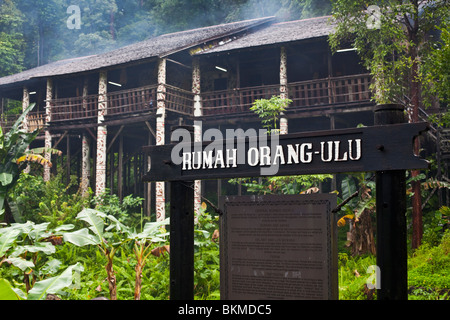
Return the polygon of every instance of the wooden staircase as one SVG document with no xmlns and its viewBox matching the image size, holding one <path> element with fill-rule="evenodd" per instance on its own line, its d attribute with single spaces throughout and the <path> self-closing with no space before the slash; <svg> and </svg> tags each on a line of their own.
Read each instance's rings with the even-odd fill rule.
<svg viewBox="0 0 450 320">
<path fill-rule="evenodd" d="M 436 178 L 438 181 L 442 181 L 450 183 L 450 128 L 445 128 L 435 123 L 430 125 L 430 130 L 427 132 L 432 141 L 435 143 L 436 149 L 435 148 L 437 169 Z M 443 189 L 440 195 L 439 199 L 440 205 L 450 206 L 450 193 L 448 189 Z M 419 114 L 420 120 L 428 121 L 429 116 L 423 109 L 419 109 Z"/>
</svg>

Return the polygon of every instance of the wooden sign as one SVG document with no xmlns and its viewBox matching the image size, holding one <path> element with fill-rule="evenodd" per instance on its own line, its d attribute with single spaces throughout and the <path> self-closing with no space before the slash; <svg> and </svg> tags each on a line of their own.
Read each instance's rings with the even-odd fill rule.
<svg viewBox="0 0 450 320">
<path fill-rule="evenodd" d="M 286 175 L 317 174 L 351 172 L 420 169 L 428 168 L 428 162 L 414 155 L 413 150 L 413 140 L 428 128 L 428 123 L 421 123 L 396 124 L 347 129 L 299 133 L 273 136 L 261 136 L 238 138 L 209 142 L 180 142 L 176 144 L 143 147 L 151 159 L 151 170 L 143 177 L 143 181 L 171 181 L 264 176 L 269 175 L 281 176 Z"/>
</svg>

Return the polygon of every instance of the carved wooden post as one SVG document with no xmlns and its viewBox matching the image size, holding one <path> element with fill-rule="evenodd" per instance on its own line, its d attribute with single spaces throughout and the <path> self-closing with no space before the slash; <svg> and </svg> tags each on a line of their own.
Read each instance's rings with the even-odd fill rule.
<svg viewBox="0 0 450 320">
<path fill-rule="evenodd" d="M 81 172 L 82 170 L 81 177 L 81 188 L 82 196 L 86 194 L 88 190 L 90 182 L 90 142 L 86 132 L 83 132 L 82 137 L 82 159 Z M 83 87 L 83 110 L 84 112 L 87 108 L 88 82 L 86 76 Z"/>
<path fill-rule="evenodd" d="M 82 195 L 86 194 L 88 190 L 90 182 L 90 143 L 89 139 L 86 134 L 87 133 L 83 133 L 82 138 L 82 170 L 81 185 L 81 189 Z"/>
<path fill-rule="evenodd" d="M 107 112 L 107 71 L 100 71 L 99 78 L 98 101 L 98 118 L 97 120 L 99 125 L 97 129 L 97 139 L 96 174 L 96 190 L 95 194 L 99 195 L 105 190 L 106 184 L 106 160 L 107 138 L 107 126 L 103 125 L 102 123 Z"/>
<path fill-rule="evenodd" d="M 201 90 L 201 81 L 200 64 L 198 58 L 193 59 L 192 80 L 192 92 L 194 95 L 194 117 L 202 116 Z M 198 220 L 198 216 L 200 211 L 201 205 L 201 180 L 194 180 L 194 211 L 196 223 Z M 194 124 L 194 142 L 202 142 L 202 129 L 201 124 Z"/>
<path fill-rule="evenodd" d="M 377 242 L 377 263 L 380 273 L 380 282 L 377 292 L 377 300 L 400 300 L 407 299 L 407 253 L 406 202 L 406 185 L 405 170 L 391 170 L 389 171 L 376 171 L 376 202 Z M 401 123 L 405 122 L 404 111 L 403 107 L 399 105 L 389 104 L 377 106 L 375 110 L 375 125 L 387 125 Z M 396 150 L 386 150 L 382 144 L 376 147 L 381 152 L 396 152 Z"/>
<path fill-rule="evenodd" d="M 23 111 L 24 111 L 29 107 L 30 103 L 30 98 L 29 91 L 27 87 L 24 87 L 23 90 L 22 110 Z M 23 120 L 22 124 L 23 130 L 27 132 L 29 131 L 28 120 L 28 116 L 26 116 Z M 23 171 L 25 173 L 29 173 L 30 171 L 30 166 L 28 163 L 27 166 Z"/>
<path fill-rule="evenodd" d="M 158 79 L 157 98 L 157 102 L 156 135 L 156 145 L 165 145 L 165 110 L 166 88 L 166 59 L 160 59 L 158 66 Z M 161 221 L 165 219 L 165 183 L 160 181 L 155 183 L 156 195 L 156 220 Z"/>
<path fill-rule="evenodd" d="M 51 103 L 52 98 L 53 84 L 52 79 L 48 78 L 47 80 L 46 95 L 46 116 L 45 121 L 47 125 L 48 125 L 51 120 L 52 116 Z M 44 156 L 46 160 L 51 161 L 51 153 L 49 150 L 52 146 L 52 138 L 50 132 L 46 126 L 45 133 L 45 146 L 46 150 Z M 50 167 L 48 164 L 44 164 L 44 168 L 43 179 L 45 181 L 49 181 L 50 179 Z"/>
<path fill-rule="evenodd" d="M 30 96 L 29 91 L 27 87 L 23 87 L 23 94 L 22 107 L 22 111 L 24 111 L 29 107 L 30 103 Z M 22 126 L 25 131 L 28 132 L 28 115 L 23 121 Z"/>
<path fill-rule="evenodd" d="M 288 90 L 287 83 L 288 85 L 287 72 L 287 56 L 286 49 L 285 47 L 281 47 L 280 58 L 280 96 L 283 100 L 288 98 Z M 288 132 L 288 120 L 284 115 L 283 112 L 280 116 L 280 134 L 287 134 Z"/>
</svg>

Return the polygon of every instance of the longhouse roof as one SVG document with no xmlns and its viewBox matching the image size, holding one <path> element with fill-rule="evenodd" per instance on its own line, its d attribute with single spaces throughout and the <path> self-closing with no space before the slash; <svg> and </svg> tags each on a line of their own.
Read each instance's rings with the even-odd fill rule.
<svg viewBox="0 0 450 320">
<path fill-rule="evenodd" d="M 51 63 L 12 75 L 0 78 L 0 86 L 17 84 L 31 79 L 87 72 L 146 59 L 158 57 L 164 57 L 179 51 L 195 47 L 207 42 L 224 38 L 230 36 L 228 40 L 213 47 L 196 53 L 198 55 L 216 53 L 246 48 L 292 42 L 326 36 L 332 31 L 333 25 L 329 22 L 330 16 L 321 17 L 295 21 L 274 23 L 274 17 L 262 18 L 218 25 L 167 34 L 159 36 L 104 53 L 83 57 L 67 59 Z M 237 37 L 232 36 L 244 31 L 248 32 Z M 266 26 L 254 30 L 250 29 L 262 25 Z"/>
<path fill-rule="evenodd" d="M 301 20 L 285 22 L 275 23 L 267 27 L 248 34 L 243 37 L 237 39 L 220 46 L 214 47 L 209 50 L 201 52 L 200 54 L 209 54 L 261 46 L 279 44 L 327 36 L 331 33 L 334 27 L 333 23 L 331 21 L 331 16 L 322 16 L 324 17 L 319 17 Z"/>
<path fill-rule="evenodd" d="M 0 78 L 0 86 L 28 80 L 33 78 L 46 77 L 85 72 L 155 57 L 163 57 L 175 52 L 196 46 L 200 44 L 243 31 L 250 28 L 272 21 L 274 17 L 268 17 L 218 25 L 167 34 L 159 36 L 104 53 L 90 56 L 64 60 L 52 63 L 24 71 L 20 73 Z"/>
</svg>

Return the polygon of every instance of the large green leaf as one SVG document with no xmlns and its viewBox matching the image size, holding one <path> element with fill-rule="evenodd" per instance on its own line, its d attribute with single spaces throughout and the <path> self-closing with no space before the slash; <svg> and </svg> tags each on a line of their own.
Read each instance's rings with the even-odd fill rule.
<svg viewBox="0 0 450 320">
<path fill-rule="evenodd" d="M 129 228 L 119 221 L 118 219 L 111 215 L 104 216 L 109 220 L 109 226 L 104 230 L 106 231 L 115 230 L 119 232 L 126 233 L 124 234 L 128 237 L 131 233 L 131 232 L 130 228 Z"/>
<path fill-rule="evenodd" d="M 351 177 L 346 177 L 346 178 L 342 180 L 341 184 L 342 192 L 342 196 L 343 200 L 344 200 L 350 197 L 357 189 L 355 183 Z"/>
<path fill-rule="evenodd" d="M 20 230 L 15 229 L 11 229 L 7 231 L 9 232 L 2 233 L 0 236 L 0 257 L 4 256 L 6 253 L 12 246 L 18 235 L 21 233 Z"/>
<path fill-rule="evenodd" d="M 158 222 L 148 222 L 145 224 L 142 232 L 136 235 L 137 240 L 138 239 L 148 239 L 152 238 L 156 236 L 163 236 L 167 235 L 167 233 L 163 234 L 161 232 L 161 227 L 165 225 L 169 225 L 170 221 L 170 217 L 166 219 Z"/>
<path fill-rule="evenodd" d="M 69 242 L 75 245 L 79 246 L 92 245 L 96 245 L 101 243 L 101 239 L 89 233 L 89 231 L 86 227 L 82 229 L 78 230 L 77 231 L 64 233 L 63 238 L 65 242 Z"/>
<path fill-rule="evenodd" d="M 77 220 L 78 219 L 85 221 L 90 225 L 89 228 L 99 239 L 103 239 L 103 233 L 105 224 L 104 220 L 99 216 L 105 214 L 101 212 L 100 211 L 88 208 L 84 208 L 77 216 Z"/>
<path fill-rule="evenodd" d="M 31 221 L 28 221 L 24 223 L 12 223 L 10 227 L 8 229 L 14 230 L 18 230 L 21 233 L 26 234 L 30 233 L 33 229 L 35 225 L 35 223 Z M 1 234 L 1 229 L 0 232 Z"/>
<path fill-rule="evenodd" d="M 34 268 L 35 266 L 33 262 L 25 260 L 25 259 L 18 257 L 16 258 L 8 258 L 7 261 L 23 271 L 25 271 L 29 268 Z"/>
<path fill-rule="evenodd" d="M 31 252 L 35 253 L 36 252 L 41 252 L 47 255 L 51 255 L 51 254 L 55 253 L 56 250 L 54 246 L 49 242 L 38 242 L 33 245 L 26 245 L 17 247 L 14 251 L 12 255 L 14 256 L 18 256 L 25 252 Z"/>
<path fill-rule="evenodd" d="M 35 283 L 33 287 L 28 293 L 28 300 L 40 300 L 45 299 L 47 294 L 55 294 L 59 292 L 59 291 L 72 285 L 73 277 L 72 272 L 74 271 L 72 270 L 83 271 L 83 267 L 78 263 L 77 264 L 70 266 L 58 276 L 52 277 Z"/>
<path fill-rule="evenodd" d="M 1 172 L 0 175 L 0 184 L 2 184 L 4 186 L 8 186 L 13 180 L 13 175 L 11 173 L 7 172 Z"/>
<path fill-rule="evenodd" d="M 6 197 L 6 193 L 1 190 L 0 191 L 0 217 L 4 212 L 4 207 L 3 209 L 5 199 Z"/>
<path fill-rule="evenodd" d="M 3 131 L 0 125 L 0 150 L 3 150 L 4 146 L 4 138 Z"/>
<path fill-rule="evenodd" d="M 37 241 L 42 238 L 48 236 L 47 229 L 50 223 L 51 222 L 43 222 L 45 223 L 36 224 L 34 225 L 32 230 L 29 232 L 28 236 L 35 241 Z"/>
<path fill-rule="evenodd" d="M 52 230 L 52 233 L 55 234 L 60 234 L 62 230 L 63 231 L 66 231 L 71 230 L 76 226 L 72 224 L 64 224 L 62 225 L 61 225 Z"/>
<path fill-rule="evenodd" d="M 20 300 L 19 296 L 18 296 L 12 288 L 10 284 L 7 280 L 3 279 L 0 279 L 0 300 Z"/>
</svg>

